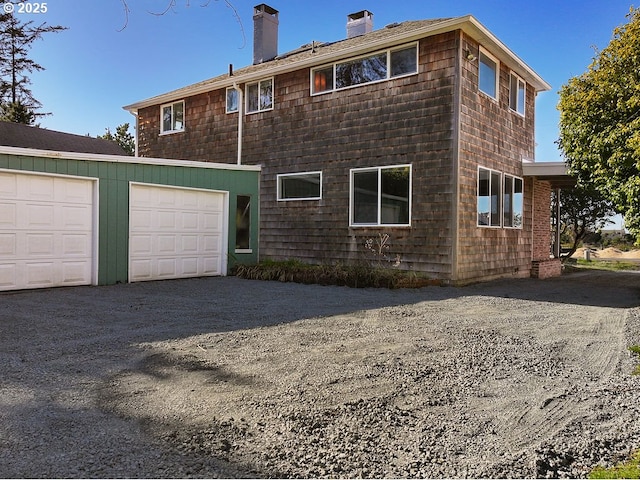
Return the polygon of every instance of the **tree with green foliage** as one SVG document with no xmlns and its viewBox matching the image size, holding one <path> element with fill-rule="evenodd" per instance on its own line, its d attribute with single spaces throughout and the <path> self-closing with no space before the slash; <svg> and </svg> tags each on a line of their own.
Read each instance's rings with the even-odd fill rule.
<svg viewBox="0 0 640 480">
<path fill-rule="evenodd" d="M 116 127 L 116 132 L 114 135 L 109 128 L 106 128 L 105 134 L 96 138 L 100 138 L 116 142 L 127 154 L 131 156 L 135 155 L 135 138 L 129 131 L 130 123 L 125 123 Z"/>
<path fill-rule="evenodd" d="M 18 123 L 34 124 L 37 117 L 48 115 L 36 112 L 42 105 L 33 95 L 29 87 L 31 83 L 28 74 L 45 69 L 27 56 L 32 44 L 46 33 L 55 33 L 66 29 L 66 27 L 49 25 L 45 23 L 35 26 L 32 21 L 22 23 L 11 13 L 0 13 L 0 120 Z"/>
<path fill-rule="evenodd" d="M 560 204 L 560 218 L 561 234 L 570 237 L 572 242 L 569 252 L 565 254 L 563 258 L 570 258 L 576 251 L 580 244 L 589 233 L 594 233 L 602 229 L 608 224 L 613 223 L 610 219 L 615 213 L 612 201 L 593 189 L 580 187 L 572 189 L 562 189 L 559 196 Z"/>
<path fill-rule="evenodd" d="M 570 173 L 576 176 L 579 184 L 596 190 L 603 196 L 611 200 L 616 210 L 624 215 L 626 226 L 636 239 L 636 243 L 640 245 L 640 9 L 631 9 L 628 23 L 615 29 L 613 37 L 608 46 L 598 53 L 585 73 L 572 79 L 560 90 L 560 138 L 558 143 L 566 159 Z"/>
</svg>

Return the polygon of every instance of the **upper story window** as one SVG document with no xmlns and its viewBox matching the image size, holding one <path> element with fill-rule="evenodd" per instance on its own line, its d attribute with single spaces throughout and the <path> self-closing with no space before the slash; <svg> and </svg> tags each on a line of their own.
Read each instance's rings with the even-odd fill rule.
<svg viewBox="0 0 640 480">
<path fill-rule="evenodd" d="M 398 166 L 355 169 L 351 170 L 350 195 L 350 226 L 410 226 L 411 198 L 411 165 L 398 165 Z"/>
<path fill-rule="evenodd" d="M 174 103 L 162 105 L 161 108 L 161 133 L 171 133 L 184 131 L 184 101 L 180 101 Z"/>
<path fill-rule="evenodd" d="M 523 116 L 525 115 L 525 104 L 526 82 L 519 77 L 515 73 L 511 73 L 510 78 L 509 106 L 511 110 L 512 110 Z"/>
<path fill-rule="evenodd" d="M 245 95 L 246 97 L 246 109 L 247 113 L 254 113 L 273 109 L 273 78 L 269 78 L 258 82 L 246 85 Z"/>
<path fill-rule="evenodd" d="M 277 197 L 279 201 L 292 200 L 319 200 L 322 196 L 322 172 L 305 172 L 307 173 L 283 174 L 277 176 Z"/>
<path fill-rule="evenodd" d="M 496 100 L 498 99 L 499 77 L 499 61 L 481 47 L 479 51 L 479 70 L 478 79 L 479 90 Z"/>
<path fill-rule="evenodd" d="M 311 88 L 312 94 L 318 94 L 364 84 L 417 73 L 418 57 L 417 43 L 394 49 L 390 49 L 365 56 L 351 59 L 311 70 Z"/>
<path fill-rule="evenodd" d="M 239 99 L 238 92 L 235 88 L 231 87 L 226 89 L 226 113 L 232 113 L 238 111 L 238 105 Z"/>
</svg>

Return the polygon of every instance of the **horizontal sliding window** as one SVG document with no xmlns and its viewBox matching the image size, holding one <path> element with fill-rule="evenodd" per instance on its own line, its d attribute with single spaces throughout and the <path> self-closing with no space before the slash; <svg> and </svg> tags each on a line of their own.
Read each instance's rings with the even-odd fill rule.
<svg viewBox="0 0 640 480">
<path fill-rule="evenodd" d="M 277 197 L 279 201 L 290 200 L 317 200 L 322 198 L 322 176 L 321 172 L 308 172 L 306 173 L 284 174 L 277 176 Z"/>
<path fill-rule="evenodd" d="M 410 226 L 411 198 L 411 165 L 401 165 L 399 166 L 370 168 L 362 169 L 355 169 L 351 171 L 350 200 L 350 225 L 355 226 L 379 226 L 383 225 Z"/>
<path fill-rule="evenodd" d="M 389 79 L 396 77 L 417 73 L 418 58 L 417 53 L 417 43 L 395 49 L 391 49 L 360 57 L 313 69 L 311 73 L 311 90 L 313 94 L 322 93 Z"/>
<path fill-rule="evenodd" d="M 184 101 L 180 101 L 174 103 L 163 105 L 161 107 L 161 133 L 170 133 L 184 131 Z"/>
<path fill-rule="evenodd" d="M 253 113 L 273 109 L 273 79 L 269 78 L 246 86 L 246 109 L 247 113 Z"/>
</svg>

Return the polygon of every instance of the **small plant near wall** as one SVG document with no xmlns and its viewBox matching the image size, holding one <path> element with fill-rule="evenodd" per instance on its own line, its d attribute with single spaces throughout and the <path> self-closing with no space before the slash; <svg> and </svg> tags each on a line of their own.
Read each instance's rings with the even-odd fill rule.
<svg viewBox="0 0 640 480">
<path fill-rule="evenodd" d="M 390 265 L 397 268 L 401 262 L 401 257 L 398 253 L 393 260 L 391 259 L 388 254 L 390 247 L 389 243 L 390 237 L 388 233 L 379 233 L 377 238 L 368 238 L 364 243 L 365 249 L 369 255 L 373 257 L 372 266 L 380 268 Z"/>
</svg>

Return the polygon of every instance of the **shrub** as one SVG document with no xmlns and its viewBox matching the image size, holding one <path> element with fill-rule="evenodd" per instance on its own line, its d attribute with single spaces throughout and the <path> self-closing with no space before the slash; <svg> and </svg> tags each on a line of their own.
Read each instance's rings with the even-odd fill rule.
<svg viewBox="0 0 640 480">
<path fill-rule="evenodd" d="M 294 260 L 278 261 L 266 260 L 257 265 L 237 265 L 232 273 L 241 278 L 259 280 L 265 280 L 311 284 L 347 286 L 357 288 L 373 287 L 380 288 L 417 288 L 434 284 L 432 280 L 413 272 L 377 267 L 362 263 L 358 263 L 351 265 L 340 264 L 326 265 L 314 265 Z"/>
</svg>

